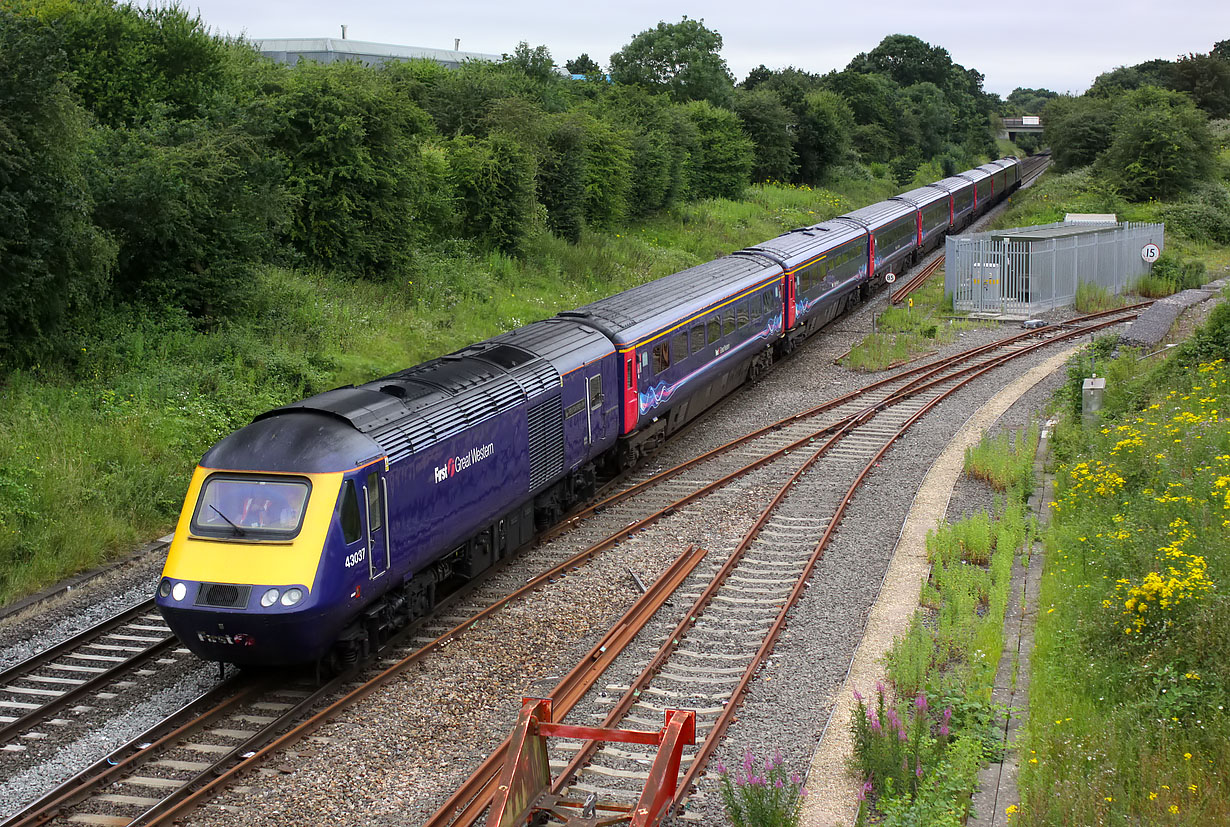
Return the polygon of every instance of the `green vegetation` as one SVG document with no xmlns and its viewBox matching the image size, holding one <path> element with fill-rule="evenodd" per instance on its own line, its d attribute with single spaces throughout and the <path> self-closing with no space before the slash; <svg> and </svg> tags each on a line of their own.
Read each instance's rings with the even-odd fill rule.
<svg viewBox="0 0 1230 827">
<path fill-rule="evenodd" d="M 800 776 L 796 773 L 791 774 L 786 771 L 780 752 L 761 763 L 750 750 L 745 755 L 741 766 L 732 774 L 720 761 L 716 768 L 720 777 L 720 792 L 726 815 L 732 827 L 794 827 L 799 823 L 805 793 Z"/>
<path fill-rule="evenodd" d="M 932 568 L 921 599 L 922 607 L 913 617 L 908 632 L 896 640 L 885 662 L 893 688 L 877 685 L 874 698 L 867 702 L 856 692 L 857 710 L 854 722 L 854 768 L 863 780 L 859 824 L 959 826 L 967 818 L 979 767 L 1001 750 L 990 693 L 1003 646 L 1003 630 L 1013 558 L 1029 539 L 1023 502 L 1032 484 L 1032 461 L 1039 433 L 1035 425 L 1018 433 L 987 437 L 966 454 L 966 472 L 972 476 L 991 480 L 994 488 L 1006 492 L 994 518 L 985 513 L 940 526 L 927 537 L 928 558 Z"/>
<path fill-rule="evenodd" d="M 793 70 L 760 71 L 737 89 L 721 55 L 722 35 L 689 18 L 643 31 L 611 58 L 611 81 L 588 55 L 570 62 L 588 76 L 577 82 L 556 72 L 548 49 L 522 43 L 500 63 L 472 61 L 453 71 L 425 59 L 372 67 L 357 63 L 280 65 L 262 58 L 247 42 L 221 39 L 179 5 L 144 7 L 110 0 L 1 0 L 0 169 L 6 192 L 0 207 L 0 371 L 73 357 L 76 331 L 89 328 L 92 316 L 126 304 L 154 313 L 185 311 L 201 330 L 246 315 L 256 270 L 271 264 L 324 269 L 345 277 L 397 283 L 418 276 L 439 247 L 465 240 L 479 256 L 497 252 L 524 258 L 544 230 L 575 245 L 586 231 L 607 230 L 698 199 L 740 197 L 750 182 L 776 180 L 814 187 L 844 178 L 875 179 L 863 163 L 889 163 L 898 182 L 909 179 L 920 164 L 941 157 L 946 165 L 976 163 L 995 150 L 988 131 L 995 102 L 981 91 L 981 75 L 952 63 L 946 50 L 896 35 L 826 79 Z M 875 139 L 851 142 L 857 128 Z"/>
<path fill-rule="evenodd" d="M 943 269 L 934 273 L 922 288 L 912 294 L 904 306 L 889 306 L 876 318 L 876 330 L 867 336 L 849 352 L 842 361 L 843 365 L 854 370 L 873 372 L 901 365 L 921 355 L 934 352 L 942 345 L 950 343 L 962 332 L 984 323 L 940 317 L 945 313 L 950 313 L 952 305 L 945 303 L 943 291 Z"/>
<path fill-rule="evenodd" d="M 1073 306 L 1076 311 L 1083 314 L 1090 314 L 1122 306 L 1124 302 L 1121 297 L 1113 294 L 1106 287 L 1090 282 L 1080 282 L 1077 287 Z M 1138 288 L 1135 292 L 1141 292 Z"/>
<path fill-rule="evenodd" d="M 1230 820 L 1230 670 L 1230 605 L 1221 594 L 1230 572 L 1227 542 L 1230 477 L 1230 431 L 1223 413 L 1230 404 L 1230 305 L 1222 304 L 1212 313 L 1207 324 L 1159 365 L 1129 352 L 1111 360 L 1114 341 L 1102 340 L 1070 368 L 1061 424 L 1055 435 L 1057 485 L 1051 525 L 1044 536 L 1047 551 L 1034 656 L 1028 729 L 1022 745 L 1020 824 L 1092 823 L 1213 824 Z M 1080 382 L 1094 368 L 1108 380 L 1100 423 L 1082 425 L 1079 406 Z"/>
</svg>

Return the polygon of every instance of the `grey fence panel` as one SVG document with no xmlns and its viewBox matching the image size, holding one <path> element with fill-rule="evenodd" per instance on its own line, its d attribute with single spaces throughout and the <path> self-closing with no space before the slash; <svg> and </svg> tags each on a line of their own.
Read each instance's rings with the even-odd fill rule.
<svg viewBox="0 0 1230 827">
<path fill-rule="evenodd" d="M 947 238 L 945 290 L 953 299 L 954 310 L 1025 316 L 1073 304 L 1080 283 L 1094 283 L 1117 295 L 1130 289 L 1141 276 L 1149 272 L 1151 265 L 1141 258 L 1141 249 L 1150 242 L 1164 248 L 1164 225 L 1128 223 L 1113 225 L 1090 225 L 1086 228 L 1059 223 L 1041 226 Z"/>
</svg>

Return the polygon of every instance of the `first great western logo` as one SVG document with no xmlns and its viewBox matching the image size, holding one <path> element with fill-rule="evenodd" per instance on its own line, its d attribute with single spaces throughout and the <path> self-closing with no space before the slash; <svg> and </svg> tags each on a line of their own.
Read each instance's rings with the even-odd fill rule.
<svg viewBox="0 0 1230 827">
<path fill-rule="evenodd" d="M 449 457 L 445 465 L 436 467 L 434 471 L 434 482 L 438 484 L 447 480 L 478 463 L 493 456 L 495 452 L 493 443 L 488 443 L 484 445 L 473 447 L 466 453 L 453 457 Z"/>
</svg>

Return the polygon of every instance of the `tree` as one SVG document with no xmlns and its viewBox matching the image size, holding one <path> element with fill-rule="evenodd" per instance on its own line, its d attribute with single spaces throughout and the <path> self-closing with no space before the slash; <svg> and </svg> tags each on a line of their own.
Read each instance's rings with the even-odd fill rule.
<svg viewBox="0 0 1230 827">
<path fill-rule="evenodd" d="M 1058 171 L 1063 172 L 1091 164 L 1110 146 L 1118 116 L 1117 108 L 1107 99 L 1090 96 L 1079 97 L 1060 96 L 1047 103 L 1042 115 L 1045 143 L 1051 147 L 1053 160 Z"/>
<path fill-rule="evenodd" d="M 601 66 L 586 53 L 582 53 L 578 57 L 566 62 L 565 66 L 569 72 L 574 75 L 594 76 L 602 73 Z"/>
<path fill-rule="evenodd" d="M 744 134 L 739 118 L 731 111 L 713 106 L 705 101 L 694 101 L 686 105 L 687 114 L 697 128 L 698 138 L 691 151 L 690 168 L 691 194 L 696 198 L 708 198 L 721 197 L 737 200 L 747 185 L 754 161 L 752 141 Z"/>
<path fill-rule="evenodd" d="M 1216 42 L 1211 52 L 1211 56 L 1223 60 L 1230 61 L 1230 39 Z"/>
<path fill-rule="evenodd" d="M 1040 114 L 1047 102 L 1059 96 L 1056 92 L 1043 88 L 1035 89 L 1018 87 L 1007 97 L 1007 102 L 1012 107 L 1016 114 Z"/>
<path fill-rule="evenodd" d="M 503 54 L 505 65 L 520 70 L 527 77 L 540 82 L 550 81 L 555 73 L 553 59 L 545 44 L 532 48 L 525 42 L 521 41 L 511 55 Z"/>
<path fill-rule="evenodd" d="M 903 87 L 925 82 L 929 82 L 940 88 L 946 88 L 949 81 L 949 72 L 953 63 L 948 52 L 941 47 L 931 45 L 912 35 L 894 34 L 886 37 L 872 51 L 858 54 L 847 66 L 847 71 L 885 75 Z"/>
<path fill-rule="evenodd" d="M 676 101 L 706 100 L 718 106 L 728 105 L 732 96 L 733 78 L 724 59 L 720 56 L 722 37 L 717 31 L 706 28 L 701 20 L 691 20 L 685 16 L 679 23 L 660 22 L 656 28 L 641 32 L 625 47 L 610 57 L 611 78 L 615 83 L 637 85 L 668 94 Z"/>
<path fill-rule="evenodd" d="M 753 141 L 755 157 L 752 173 L 753 180 L 761 182 L 773 180 L 790 181 L 797 170 L 794 145 L 797 122 L 793 114 L 782 102 L 780 97 L 769 88 L 761 88 L 751 91 L 741 88 L 736 90 L 733 107 L 743 124 L 744 130 Z"/>
<path fill-rule="evenodd" d="M 1145 87 L 1128 93 L 1119 101 L 1119 117 L 1115 127 L 1113 143 L 1098 161 L 1098 166 L 1129 199 L 1141 201 L 1151 198 L 1163 199 L 1172 197 L 1209 177 L 1213 167 L 1214 147 L 1206 116 L 1183 94 L 1154 87 Z"/>
<path fill-rule="evenodd" d="M 1170 88 L 1190 95 L 1196 104 L 1212 118 L 1230 117 L 1230 60 L 1224 60 L 1210 55 L 1191 54 L 1179 58 L 1170 68 Z"/>
<path fill-rule="evenodd" d="M 850 154 L 851 136 L 854 131 L 854 120 L 849 107 L 841 96 L 825 89 L 816 89 L 806 96 L 806 115 L 800 126 L 799 152 L 801 172 L 809 182 L 819 183 L 832 168 L 847 161 Z"/>
<path fill-rule="evenodd" d="M 52 347 L 57 333 L 72 311 L 103 299 L 115 258 L 115 246 L 90 222 L 92 204 L 83 173 L 89 161 L 83 151 L 87 118 L 71 93 L 68 70 L 57 34 L 44 24 L 0 8 L 0 358 L 35 359 Z"/>
<path fill-rule="evenodd" d="M 85 107 L 103 124 L 113 126 L 130 125 L 155 112 L 174 118 L 190 118 L 202 116 L 214 95 L 226 84 L 227 42 L 210 34 L 203 21 L 176 4 L 146 7 L 109 0 L 32 0 L 26 7 L 27 11 L 59 31 L 68 63 L 76 78 L 75 90 Z"/>
<path fill-rule="evenodd" d="M 1086 94 L 1095 97 L 1107 98 L 1148 85 L 1160 87 L 1169 87 L 1170 77 L 1171 61 L 1156 59 L 1127 67 L 1118 67 L 1109 72 L 1098 75 Z"/>
</svg>

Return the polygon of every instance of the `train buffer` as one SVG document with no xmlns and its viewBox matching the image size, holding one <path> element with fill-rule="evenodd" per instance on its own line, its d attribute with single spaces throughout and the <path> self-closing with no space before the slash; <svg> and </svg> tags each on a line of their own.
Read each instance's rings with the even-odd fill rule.
<svg viewBox="0 0 1230 827">
<path fill-rule="evenodd" d="M 506 761 L 500 773 L 495 795 L 492 799 L 488 824 L 498 827 L 521 827 L 553 820 L 571 827 L 612 827 L 617 824 L 632 827 L 651 827 L 657 824 L 675 795 L 683 748 L 696 742 L 695 713 L 690 710 L 666 710 L 664 727 L 657 732 L 639 731 L 568 725 L 552 722 L 551 699 L 526 698 L 509 742 Z M 552 783 L 546 745 L 546 737 L 556 737 L 658 746 L 658 751 L 637 804 L 632 807 L 622 804 L 604 804 L 591 797 L 585 801 L 572 800 L 562 795 Z"/>
</svg>

